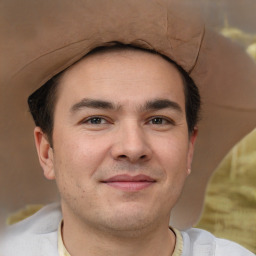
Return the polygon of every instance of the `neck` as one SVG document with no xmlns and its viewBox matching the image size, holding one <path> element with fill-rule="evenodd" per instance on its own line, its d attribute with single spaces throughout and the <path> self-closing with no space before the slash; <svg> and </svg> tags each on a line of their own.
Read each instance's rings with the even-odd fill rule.
<svg viewBox="0 0 256 256">
<path fill-rule="evenodd" d="M 168 256 L 172 255 L 175 245 L 175 234 L 168 227 L 168 225 L 159 225 L 159 224 L 141 229 L 136 231 L 116 231 L 93 227 L 85 223 L 71 222 L 69 218 L 65 219 L 64 216 L 64 224 L 62 230 L 62 236 L 64 244 L 71 256 L 80 256 L 84 255 L 93 256 L 101 256 L 105 255 L 112 256 L 116 255 L 129 256 L 135 255 L 138 256 L 151 256 L 155 255 Z"/>
</svg>

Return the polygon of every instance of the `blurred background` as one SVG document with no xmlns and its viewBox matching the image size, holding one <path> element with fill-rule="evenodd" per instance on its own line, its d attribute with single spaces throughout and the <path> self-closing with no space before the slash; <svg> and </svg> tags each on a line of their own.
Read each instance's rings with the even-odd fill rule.
<svg viewBox="0 0 256 256">
<path fill-rule="evenodd" d="M 234 147 L 220 164 L 212 177 L 208 186 L 203 213 L 199 223 L 195 226 L 211 231 L 215 236 L 226 238 L 237 242 L 256 253 L 256 130 L 254 130 Z M 198 8 L 202 12 L 208 26 L 212 27 L 214 30 L 238 44 L 256 61 L 256 0 L 184 0 L 187 4 Z M 54 182 L 45 181 L 41 171 L 35 171 L 31 175 L 29 180 L 22 180 L 22 176 L 18 176 L 14 173 L 9 173 L 5 178 L 5 186 L 0 188 L 0 197 L 1 201 L 0 216 L 0 225 L 8 218 L 7 223 L 10 224 L 14 223 L 38 210 L 42 205 L 58 199 Z M 17 191 L 24 191 L 19 195 L 11 195 L 15 202 L 9 200 L 10 194 L 4 187 L 12 183 L 17 185 Z M 37 162 L 36 153 L 34 149 L 23 149 L 30 151 L 31 167 L 36 170 L 41 170 Z M 28 183 L 30 183 L 29 189 L 25 189 Z M 29 145 L 33 143 L 32 135 Z M 28 113 L 25 118 L 30 118 Z"/>
<path fill-rule="evenodd" d="M 256 130 L 254 130 L 232 149 L 219 166 L 213 175 L 209 183 L 205 200 L 204 210 L 200 220 L 196 227 L 207 230 L 214 234 L 215 236 L 225 238 L 237 242 L 255 253 L 256 253 Z"/>
<path fill-rule="evenodd" d="M 199 222 L 196 227 L 208 230 L 218 237 L 226 238 L 235 241 L 244 246 L 256 254 L 256 130 L 254 130 L 235 146 L 223 160 L 213 175 L 208 186 L 203 213 Z M 239 45 L 256 61 L 256 0 L 250 0 L 242 1 L 236 0 L 191 0 L 188 4 L 196 4 L 200 9 L 204 15 L 207 22 L 212 28 Z"/>
</svg>

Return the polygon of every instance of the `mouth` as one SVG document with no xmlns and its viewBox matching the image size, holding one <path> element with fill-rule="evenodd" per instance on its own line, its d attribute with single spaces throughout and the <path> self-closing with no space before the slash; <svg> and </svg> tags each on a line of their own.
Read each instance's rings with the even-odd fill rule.
<svg viewBox="0 0 256 256">
<path fill-rule="evenodd" d="M 142 175 L 142 174 L 134 176 L 123 174 L 125 175 L 117 175 L 103 181 L 101 182 L 112 187 L 125 191 L 138 191 L 146 188 L 152 185 L 156 182 L 156 180 L 146 175 Z"/>
</svg>

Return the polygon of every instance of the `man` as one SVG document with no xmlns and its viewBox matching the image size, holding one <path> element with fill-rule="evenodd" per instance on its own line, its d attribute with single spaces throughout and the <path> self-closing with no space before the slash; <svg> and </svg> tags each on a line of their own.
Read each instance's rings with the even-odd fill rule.
<svg viewBox="0 0 256 256">
<path fill-rule="evenodd" d="M 63 225 L 62 230 L 65 244 L 71 255 L 88 255 L 94 251 L 93 255 L 154 255 L 158 253 L 162 255 L 171 255 L 174 249 L 175 234 L 168 228 L 171 209 L 177 200 L 185 180 L 190 171 L 193 152 L 193 147 L 196 136 L 195 120 L 189 120 L 190 128 L 187 121 L 186 101 L 192 102 L 196 112 L 199 104 L 198 95 L 191 95 L 192 85 L 183 85 L 183 78 L 175 66 L 156 54 L 134 49 L 113 48 L 100 51 L 89 55 L 67 70 L 58 79 L 53 96 L 53 128 L 51 133 L 46 133 L 39 126 L 35 130 L 36 144 L 44 174 L 49 179 L 56 179 L 62 200 Z M 99 237 L 106 237 L 105 245 L 99 248 Z M 196 119 L 196 113 L 192 113 L 188 118 Z M 185 90 L 190 98 L 185 100 Z"/>
<path fill-rule="evenodd" d="M 190 173 L 195 140 L 197 133 L 196 125 L 200 99 L 195 86 L 180 68 L 157 54 L 129 47 L 115 47 L 95 51 L 59 75 L 32 95 L 29 100 L 37 126 L 34 131 L 39 160 L 47 179 L 56 179 L 61 198 L 63 220 L 59 227 L 58 248 L 59 255 L 205 255 L 209 254 L 224 255 L 237 253 L 237 255 L 253 255 L 244 249 L 233 243 L 216 239 L 205 231 L 193 230 L 181 235 L 186 238 L 182 241 L 180 232 L 169 228 L 170 213 L 180 195 L 186 178 Z M 20 226 L 18 234 L 26 239 L 14 238 L 19 247 L 19 243 L 28 243 L 32 238 L 37 246 L 26 245 L 28 251 L 37 250 L 44 239 L 33 237 Z M 32 229 L 39 227 L 45 220 L 40 216 L 32 225 Z M 54 255 L 46 243 L 42 249 L 48 255 Z M 53 233 L 57 233 L 56 224 L 47 218 L 48 224 L 56 225 Z M 195 244 L 190 245 L 195 238 Z M 54 253 L 58 254 L 55 247 Z"/>
<path fill-rule="evenodd" d="M 58 205 L 48 205 L 35 215 L 11 228 L 2 247 L 3 255 L 62 255 L 184 255 L 253 255 L 245 249 L 234 243 L 218 239 L 204 231 L 193 229 L 183 232 L 168 226 L 171 212 L 181 193 L 186 179 L 190 173 L 195 141 L 197 136 L 197 122 L 200 99 L 196 86 L 183 69 L 164 54 L 162 56 L 154 51 L 148 51 L 129 46 L 116 46 L 97 49 L 87 55 L 50 80 L 33 94 L 29 99 L 30 109 L 36 123 L 34 134 L 39 160 L 47 179 L 55 179 L 61 196 L 61 211 Z"/>
</svg>

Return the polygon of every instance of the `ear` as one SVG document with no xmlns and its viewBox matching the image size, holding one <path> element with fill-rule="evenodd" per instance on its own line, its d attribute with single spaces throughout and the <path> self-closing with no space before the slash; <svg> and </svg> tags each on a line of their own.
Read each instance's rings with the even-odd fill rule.
<svg viewBox="0 0 256 256">
<path fill-rule="evenodd" d="M 190 174 L 191 170 L 191 168 L 193 157 L 195 144 L 198 133 L 198 129 L 196 126 L 191 134 L 190 133 L 189 140 L 189 145 L 188 152 L 187 165 L 188 175 Z"/>
<path fill-rule="evenodd" d="M 54 165 L 53 162 L 53 150 L 50 144 L 46 135 L 41 129 L 40 127 L 36 127 L 34 130 L 34 137 L 38 155 L 40 164 L 43 169 L 44 173 L 44 175 L 47 179 L 51 180 L 55 179 Z"/>
</svg>

